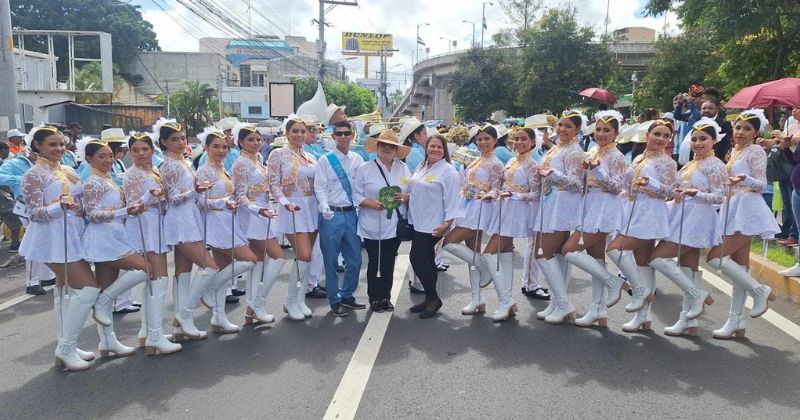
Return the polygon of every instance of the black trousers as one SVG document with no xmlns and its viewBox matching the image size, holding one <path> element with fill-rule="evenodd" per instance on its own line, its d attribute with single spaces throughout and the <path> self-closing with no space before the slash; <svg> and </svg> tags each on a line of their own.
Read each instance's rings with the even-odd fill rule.
<svg viewBox="0 0 800 420">
<path fill-rule="evenodd" d="M 393 273 L 398 249 L 401 241 L 397 238 L 383 240 L 363 239 L 368 258 L 367 271 L 367 290 L 369 301 L 372 302 L 391 298 L 391 290 L 393 282 Z M 380 268 L 381 278 L 377 277 L 378 269 Z M 380 244 L 380 260 L 379 257 L 379 242 Z"/>
<path fill-rule="evenodd" d="M 438 273 L 435 261 L 435 245 L 443 238 L 438 238 L 429 233 L 414 231 L 412 239 L 410 254 L 410 262 L 417 276 L 425 289 L 426 297 L 426 301 L 433 301 L 439 299 L 436 289 Z"/>
</svg>

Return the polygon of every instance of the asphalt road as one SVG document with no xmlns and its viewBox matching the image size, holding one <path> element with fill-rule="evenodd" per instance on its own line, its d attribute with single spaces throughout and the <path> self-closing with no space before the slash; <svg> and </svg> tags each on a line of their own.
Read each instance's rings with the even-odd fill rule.
<svg viewBox="0 0 800 420">
<path fill-rule="evenodd" d="M 102 359 L 86 372 L 64 373 L 52 366 L 55 343 L 51 292 L 0 310 L 0 417 L 5 418 L 259 418 L 316 419 L 340 414 L 338 418 L 520 418 L 742 418 L 797 419 L 800 412 L 800 342 L 764 319 L 748 320 L 747 340 L 725 341 L 711 339 L 711 330 L 720 326 L 727 316 L 729 297 L 711 287 L 716 302 L 701 319 L 701 336 L 693 339 L 667 337 L 660 331 L 676 319 L 681 298 L 676 287 L 659 276 L 653 334 L 622 333 L 620 325 L 630 319 L 620 304 L 610 310 L 609 329 L 584 329 L 571 325 L 551 326 L 535 319 L 535 311 L 543 309 L 547 302 L 529 300 L 514 289 L 521 314 L 511 322 L 493 323 L 488 316 L 464 317 L 459 310 L 469 299 L 466 265 L 449 257 L 451 269 L 440 276 L 440 292 L 446 304 L 437 319 L 420 320 L 406 309 L 421 298 L 401 287 L 394 315 L 357 311 L 343 319 L 328 314 L 326 300 L 308 300 L 315 316 L 305 324 L 287 321 L 279 314 L 286 287 L 286 268 L 268 300 L 268 310 L 279 316 L 273 327 L 244 328 L 241 333 L 185 343 L 182 353 L 149 358 L 141 352 L 128 358 Z M 0 305 L 23 293 L 21 268 L 0 270 Z M 587 275 L 575 268 L 569 290 L 578 309 L 587 309 L 591 291 Z M 118 337 L 131 346 L 139 327 L 139 314 L 115 316 Z M 97 349 L 96 326 L 88 321 L 78 344 L 85 350 Z M 773 307 L 791 321 L 797 322 L 797 305 L 781 301 Z M 242 323 L 243 305 L 228 305 L 229 319 Z M 347 395 L 336 403 L 352 407 L 349 415 L 331 409 L 335 396 Z M 498 302 L 492 286 L 484 290 L 490 313 Z M 200 308 L 196 323 L 204 329 L 211 313 Z M 398 259 L 399 270 L 408 263 L 406 243 Z M 356 298 L 366 301 L 366 285 L 362 279 Z M 515 258 L 518 277 L 522 258 Z"/>
</svg>

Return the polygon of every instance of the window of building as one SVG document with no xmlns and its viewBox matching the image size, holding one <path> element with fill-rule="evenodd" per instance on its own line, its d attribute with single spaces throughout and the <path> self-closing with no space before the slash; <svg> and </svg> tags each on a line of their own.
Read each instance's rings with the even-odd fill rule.
<svg viewBox="0 0 800 420">
<path fill-rule="evenodd" d="M 248 114 L 254 115 L 258 115 L 262 114 L 262 107 L 260 106 L 248 106 Z"/>
<path fill-rule="evenodd" d="M 266 75 L 263 73 L 252 73 L 251 78 L 251 86 L 256 87 L 261 87 L 265 86 Z"/>
</svg>

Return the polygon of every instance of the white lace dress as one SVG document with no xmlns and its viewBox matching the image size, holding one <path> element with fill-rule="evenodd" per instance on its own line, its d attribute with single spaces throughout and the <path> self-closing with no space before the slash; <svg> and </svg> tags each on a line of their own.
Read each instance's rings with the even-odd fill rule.
<svg viewBox="0 0 800 420">
<path fill-rule="evenodd" d="M 261 164 L 257 157 L 242 150 L 241 157 L 233 164 L 233 174 L 234 194 L 241 207 L 237 215 L 237 220 L 246 238 L 257 240 L 265 240 L 277 236 L 277 224 L 275 219 L 271 220 L 257 214 L 261 208 L 271 208 L 269 197 L 269 186 L 267 168 Z"/>
<path fill-rule="evenodd" d="M 535 230 L 544 233 L 575 230 L 580 225 L 580 207 L 581 201 L 580 190 L 582 182 L 583 170 L 579 164 L 587 157 L 576 142 L 566 145 L 557 145 L 550 149 L 542 160 L 541 168 L 552 168 L 553 172 L 544 180 L 544 194 L 540 201 L 542 218 L 535 226 Z"/>
<path fill-rule="evenodd" d="M 498 190 L 502 183 L 503 165 L 492 151 L 476 160 L 462 172 L 462 186 L 460 204 L 463 216 L 458 218 L 454 222 L 455 226 L 475 230 L 488 230 L 491 221 L 494 203 L 476 199 L 476 195 Z"/>
<path fill-rule="evenodd" d="M 719 223 L 722 225 L 722 235 L 731 235 L 735 233 L 751 236 L 759 236 L 764 239 L 774 238 L 775 233 L 780 231 L 775 218 L 761 195 L 766 185 L 766 169 L 767 157 L 763 149 L 757 145 L 750 145 L 740 150 L 734 150 L 727 165 L 728 176 L 746 175 L 745 180 L 734 186 L 726 226 L 724 218 L 727 204 L 724 203 L 720 213 Z"/>
<path fill-rule="evenodd" d="M 727 173 L 724 163 L 713 155 L 699 160 L 696 158 L 683 167 L 678 173 L 678 180 L 681 188 L 693 188 L 699 191 L 695 197 L 684 197 L 685 203 L 677 199 L 667 204 L 668 208 L 671 234 L 665 240 L 676 243 L 680 242 L 685 246 L 703 249 L 711 248 L 721 243 L 721 225 L 718 221 L 719 216 L 715 208 L 724 202 L 724 183 Z M 681 212 L 683 212 L 683 223 L 681 231 Z"/>
<path fill-rule="evenodd" d="M 538 166 L 529 152 L 510 159 L 504 169 L 502 191 L 511 192 L 512 196 L 495 201 L 490 224 L 487 230 L 492 234 L 498 234 L 505 237 L 524 238 L 532 235 L 534 220 L 538 213 L 538 203 L 540 191 L 540 178 L 537 172 Z"/>
<path fill-rule="evenodd" d="M 206 244 L 217 249 L 229 249 L 244 245 L 248 242 L 239 226 L 239 222 L 233 219 L 233 212 L 227 208 L 226 201 L 233 198 L 233 181 L 226 172 L 221 162 L 217 163 L 209 159 L 197 172 L 198 183 L 209 182 L 212 186 L 205 194 L 207 200 L 200 199 L 199 203 L 204 220 L 207 224 L 206 231 Z M 237 210 L 236 216 L 240 215 Z"/>
<path fill-rule="evenodd" d="M 621 234 L 640 239 L 648 240 L 665 238 L 671 233 L 669 215 L 666 202 L 674 197 L 674 190 L 677 186 L 677 164 L 671 157 L 664 153 L 653 154 L 648 151 L 637 157 L 625 173 L 623 180 L 623 185 L 626 189 L 623 195 L 628 198 L 624 205 Z M 649 177 L 649 183 L 645 187 L 633 188 L 633 180 L 638 177 Z M 627 223 L 630 216 L 630 224 Z"/>
<path fill-rule="evenodd" d="M 165 253 L 170 251 L 171 247 L 166 244 L 163 233 L 163 212 L 161 219 L 161 225 L 159 225 L 158 211 L 166 211 L 167 205 L 162 202 L 160 209 L 158 199 L 150 194 L 150 189 L 162 189 L 161 178 L 158 170 L 154 168 L 147 170 L 134 166 L 126 171 L 123 180 L 123 188 L 128 204 L 145 204 L 145 212 L 126 221 L 125 226 L 126 233 L 130 239 L 129 241 L 138 252 L 142 252 L 142 236 L 144 236 L 144 249 L 148 252 Z M 141 223 L 141 234 L 139 227 Z"/>
<path fill-rule="evenodd" d="M 59 200 L 62 195 L 70 196 L 75 199 L 82 194 L 82 185 L 77 175 L 72 168 L 48 161 L 40 156 L 37 162 L 22 178 L 22 187 L 29 223 L 19 249 L 20 254 L 30 261 L 45 263 L 65 263 L 65 238 L 67 247 L 66 261 L 71 263 L 85 258 L 81 237 L 85 225 L 80 210 L 66 211 L 66 236 L 65 231 L 64 212 L 61 207 Z"/>
<path fill-rule="evenodd" d="M 128 217 L 123 191 L 112 180 L 110 174 L 106 176 L 100 174 L 93 170 L 92 174 L 84 184 L 84 205 L 86 217 L 88 221 L 83 233 L 82 240 L 86 260 L 90 262 L 99 262 L 116 261 L 132 254 L 136 251 L 131 243 L 134 238 L 139 238 L 139 235 L 131 237 L 126 233 L 125 224 Z"/>
<path fill-rule="evenodd" d="M 589 159 L 599 158 L 600 164 L 588 172 L 587 179 L 588 188 L 585 200 L 581 207 L 581 211 L 585 211 L 583 218 L 583 226 L 578 228 L 585 233 L 614 233 L 620 230 L 623 218 L 622 213 L 623 203 L 619 196 L 623 188 L 622 184 L 623 176 L 627 168 L 627 163 L 623 154 L 617 149 L 616 144 L 612 143 L 601 149 L 596 149 L 590 153 Z"/>
<path fill-rule="evenodd" d="M 272 221 L 277 223 L 276 232 L 280 234 L 292 234 L 296 232 L 315 232 L 318 228 L 318 207 L 314 192 L 314 181 L 316 161 L 311 155 L 302 151 L 293 150 L 290 145 L 274 151 L 270 153 L 267 166 L 270 190 L 279 203 L 277 219 Z M 284 206 L 289 203 L 293 203 L 301 207 L 300 211 L 295 212 L 293 225 L 293 216 Z"/>
<path fill-rule="evenodd" d="M 163 219 L 164 231 L 164 238 L 167 245 L 176 245 L 182 243 L 198 242 L 203 240 L 203 221 L 196 201 L 199 195 L 195 190 L 196 177 L 189 163 L 180 155 L 167 154 L 160 168 L 163 186 L 167 196 L 168 207 Z"/>
</svg>

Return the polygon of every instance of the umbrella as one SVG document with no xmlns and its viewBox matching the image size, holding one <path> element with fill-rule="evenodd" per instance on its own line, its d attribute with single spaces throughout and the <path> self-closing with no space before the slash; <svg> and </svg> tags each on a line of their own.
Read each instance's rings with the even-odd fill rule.
<svg viewBox="0 0 800 420">
<path fill-rule="evenodd" d="M 257 127 L 279 127 L 283 124 L 281 121 L 274 119 L 266 119 L 268 120 L 263 120 L 259 122 L 258 121 Z"/>
<path fill-rule="evenodd" d="M 738 108 L 742 109 L 751 108 L 767 108 L 775 106 L 796 106 L 800 105 L 800 78 L 784 78 L 747 87 L 741 90 L 732 97 L 725 105 L 726 108 Z"/>
<path fill-rule="evenodd" d="M 579 95 L 582 96 L 600 101 L 601 102 L 612 103 L 616 103 L 616 98 L 614 94 L 608 90 L 600 88 L 589 88 L 580 92 Z"/>
</svg>

